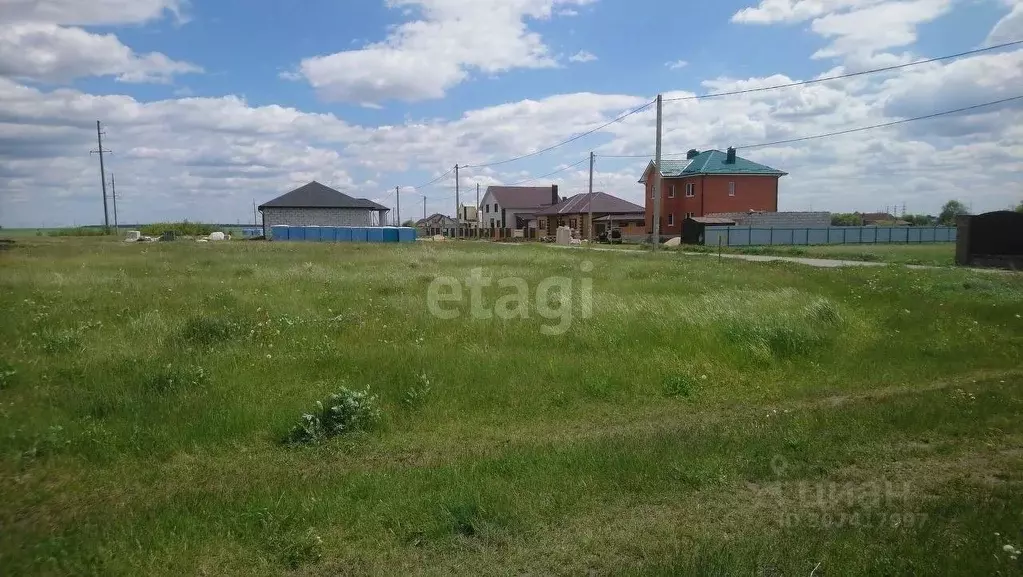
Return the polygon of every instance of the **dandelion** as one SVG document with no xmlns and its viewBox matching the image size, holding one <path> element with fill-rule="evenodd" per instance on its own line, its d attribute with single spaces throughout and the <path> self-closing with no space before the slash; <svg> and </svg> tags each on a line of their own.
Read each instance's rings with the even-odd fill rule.
<svg viewBox="0 0 1023 577">
<path fill-rule="evenodd" d="M 266 356 L 267 359 L 271 359 L 272 357 L 272 355 L 268 353 Z"/>
</svg>

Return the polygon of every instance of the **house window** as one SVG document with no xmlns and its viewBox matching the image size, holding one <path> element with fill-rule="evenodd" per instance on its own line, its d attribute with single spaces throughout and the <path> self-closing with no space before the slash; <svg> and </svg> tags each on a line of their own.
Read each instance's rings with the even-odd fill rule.
<svg viewBox="0 0 1023 577">
<path fill-rule="evenodd" d="M 488 203 L 485 207 L 486 213 L 489 213 L 490 211 L 490 206 Z"/>
<path fill-rule="evenodd" d="M 669 198 L 675 198 L 676 192 L 676 188 L 674 184 L 672 184 L 670 188 L 669 194 Z"/>
<path fill-rule="evenodd" d="M 695 195 L 695 183 L 687 183 L 686 186 L 686 197 L 694 197 Z"/>
<path fill-rule="evenodd" d="M 538 227 L 542 229 L 545 228 L 546 228 L 546 220 L 544 219 L 538 219 Z"/>
<path fill-rule="evenodd" d="M 668 216 L 668 226 L 674 226 L 674 220 L 673 213 L 669 213 Z"/>
<path fill-rule="evenodd" d="M 493 212 L 495 213 L 499 212 L 498 204 L 496 203 L 494 203 L 494 207 Z"/>
<path fill-rule="evenodd" d="M 735 182 L 729 182 L 728 191 L 729 196 L 735 196 Z"/>
<path fill-rule="evenodd" d="M 492 217 L 490 220 L 490 228 L 495 228 L 495 221 Z"/>
<path fill-rule="evenodd" d="M 569 227 L 573 229 L 577 229 L 577 219 L 573 218 L 569 220 Z"/>
<path fill-rule="evenodd" d="M 652 184 L 651 184 L 649 185 L 648 185 L 650 197 L 651 201 L 652 200 L 655 198 L 654 193 L 654 188 Z"/>
<path fill-rule="evenodd" d="M 686 218 L 691 218 L 695 217 L 695 212 L 690 212 L 686 213 Z"/>
</svg>

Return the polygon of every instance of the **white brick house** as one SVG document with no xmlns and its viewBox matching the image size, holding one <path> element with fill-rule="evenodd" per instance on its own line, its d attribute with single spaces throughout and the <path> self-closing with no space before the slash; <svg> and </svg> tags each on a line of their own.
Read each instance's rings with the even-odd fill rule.
<svg viewBox="0 0 1023 577">
<path fill-rule="evenodd" d="M 278 225 L 305 226 L 382 226 L 386 219 L 388 208 L 368 200 L 354 198 L 314 181 L 259 206 L 259 210 L 262 214 L 264 235 L 269 236 L 271 227 Z"/>
</svg>

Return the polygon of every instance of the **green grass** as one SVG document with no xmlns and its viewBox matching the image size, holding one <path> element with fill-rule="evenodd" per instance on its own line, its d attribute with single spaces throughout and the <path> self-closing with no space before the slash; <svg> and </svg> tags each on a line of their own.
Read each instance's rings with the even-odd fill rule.
<svg viewBox="0 0 1023 577">
<path fill-rule="evenodd" d="M 954 266 L 955 250 L 955 243 L 930 243 L 926 244 L 882 244 L 840 245 L 724 247 L 723 252 L 739 254 L 772 255 L 848 260 L 934 266 Z M 683 245 L 680 250 L 691 252 L 703 252 L 718 253 L 718 247 L 705 246 Z"/>
<path fill-rule="evenodd" d="M 144 575 L 531 574 L 658 574 L 773 575 L 816 574 L 1022 574 L 1001 547 L 1023 545 L 1023 279 L 956 269 L 853 268 L 821 270 L 785 263 L 754 263 L 479 243 L 423 243 L 395 246 L 264 243 L 168 243 L 130 245 L 111 239 L 30 239 L 0 253 L 0 525 L 0 566 L 5 574 Z M 466 302 L 458 319 L 442 320 L 427 312 L 426 289 L 437 274 L 465 278 L 475 266 L 494 277 L 521 277 L 532 290 L 548 276 L 573 278 L 573 321 L 565 335 L 544 336 L 545 318 L 473 320 Z M 377 395 L 383 419 L 371 429 L 300 447 L 281 442 L 301 416 L 343 386 Z M 594 301 L 588 320 L 577 298 L 583 277 L 592 277 Z M 491 303 L 509 291 L 492 286 L 481 291 Z"/>
</svg>

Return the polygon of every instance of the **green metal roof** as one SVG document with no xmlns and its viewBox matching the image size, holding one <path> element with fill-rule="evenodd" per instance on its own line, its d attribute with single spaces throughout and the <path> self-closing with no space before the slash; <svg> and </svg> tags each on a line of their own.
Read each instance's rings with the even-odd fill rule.
<svg viewBox="0 0 1023 577">
<path fill-rule="evenodd" d="M 717 150 L 707 150 L 690 159 L 661 159 L 661 174 L 665 177 L 673 178 L 700 175 L 712 175 L 716 174 L 727 175 L 760 175 L 783 176 L 788 173 L 736 156 L 734 163 L 726 164 L 727 153 Z M 640 182 L 645 182 L 646 173 Z M 653 163 L 651 162 L 647 170 L 648 172 Z"/>
</svg>

